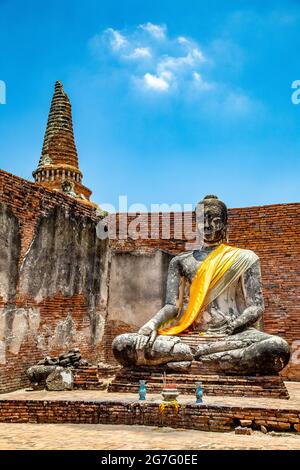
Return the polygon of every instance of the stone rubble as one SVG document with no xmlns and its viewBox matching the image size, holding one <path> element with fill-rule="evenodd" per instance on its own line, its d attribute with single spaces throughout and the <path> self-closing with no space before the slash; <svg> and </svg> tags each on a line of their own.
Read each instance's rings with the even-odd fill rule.
<svg viewBox="0 0 300 470">
<path fill-rule="evenodd" d="M 74 386 L 74 375 L 73 370 L 82 367 L 88 367 L 89 363 L 81 358 L 81 354 L 79 348 L 74 348 L 65 353 L 61 354 L 57 357 L 53 357 L 47 356 L 35 365 L 26 370 L 26 374 L 30 381 L 33 388 L 36 390 L 45 388 L 50 391 L 55 391 L 72 390 Z"/>
</svg>

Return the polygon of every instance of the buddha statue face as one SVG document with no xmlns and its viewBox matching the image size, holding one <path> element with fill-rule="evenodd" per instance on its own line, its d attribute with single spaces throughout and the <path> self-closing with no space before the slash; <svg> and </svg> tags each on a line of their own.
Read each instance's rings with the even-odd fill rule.
<svg viewBox="0 0 300 470">
<path fill-rule="evenodd" d="M 205 243 L 210 245 L 219 244 L 226 241 L 227 223 L 227 209 L 224 203 L 215 196 L 207 196 L 200 202 L 198 207 L 201 206 L 202 211 L 198 212 L 203 215 L 197 219 L 197 226 L 199 233 L 201 233 Z"/>
</svg>

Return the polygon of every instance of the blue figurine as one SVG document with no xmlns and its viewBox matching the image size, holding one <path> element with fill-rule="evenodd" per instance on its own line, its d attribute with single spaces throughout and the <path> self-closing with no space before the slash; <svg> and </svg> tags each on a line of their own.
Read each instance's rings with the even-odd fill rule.
<svg viewBox="0 0 300 470">
<path fill-rule="evenodd" d="M 139 400 L 146 400 L 146 385 L 145 380 L 139 380 Z"/>
<path fill-rule="evenodd" d="M 196 382 L 196 403 L 199 404 L 203 402 L 202 398 L 203 396 L 202 382 Z"/>
</svg>

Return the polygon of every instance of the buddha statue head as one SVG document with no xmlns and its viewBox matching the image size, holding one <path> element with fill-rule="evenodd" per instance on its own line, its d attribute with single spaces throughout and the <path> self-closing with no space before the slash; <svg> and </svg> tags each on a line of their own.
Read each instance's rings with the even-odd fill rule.
<svg viewBox="0 0 300 470">
<path fill-rule="evenodd" d="M 196 213 L 196 217 L 197 229 L 206 245 L 214 245 L 223 243 L 227 241 L 227 208 L 225 204 L 214 195 L 206 195 L 204 199 L 197 204 Z"/>
</svg>

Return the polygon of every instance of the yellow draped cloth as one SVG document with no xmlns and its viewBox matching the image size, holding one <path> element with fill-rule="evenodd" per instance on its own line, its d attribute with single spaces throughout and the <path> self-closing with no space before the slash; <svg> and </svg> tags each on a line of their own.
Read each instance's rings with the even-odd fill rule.
<svg viewBox="0 0 300 470">
<path fill-rule="evenodd" d="M 181 317 L 171 326 L 166 326 L 171 322 L 169 321 L 167 325 L 161 327 L 158 332 L 159 334 L 173 336 L 180 334 L 193 324 L 202 308 L 205 306 L 205 300 L 211 291 L 237 259 L 242 252 L 247 251 L 241 249 L 223 244 L 221 244 L 207 256 L 200 266 L 190 286 L 190 292 L 189 301 L 185 311 Z"/>
</svg>

